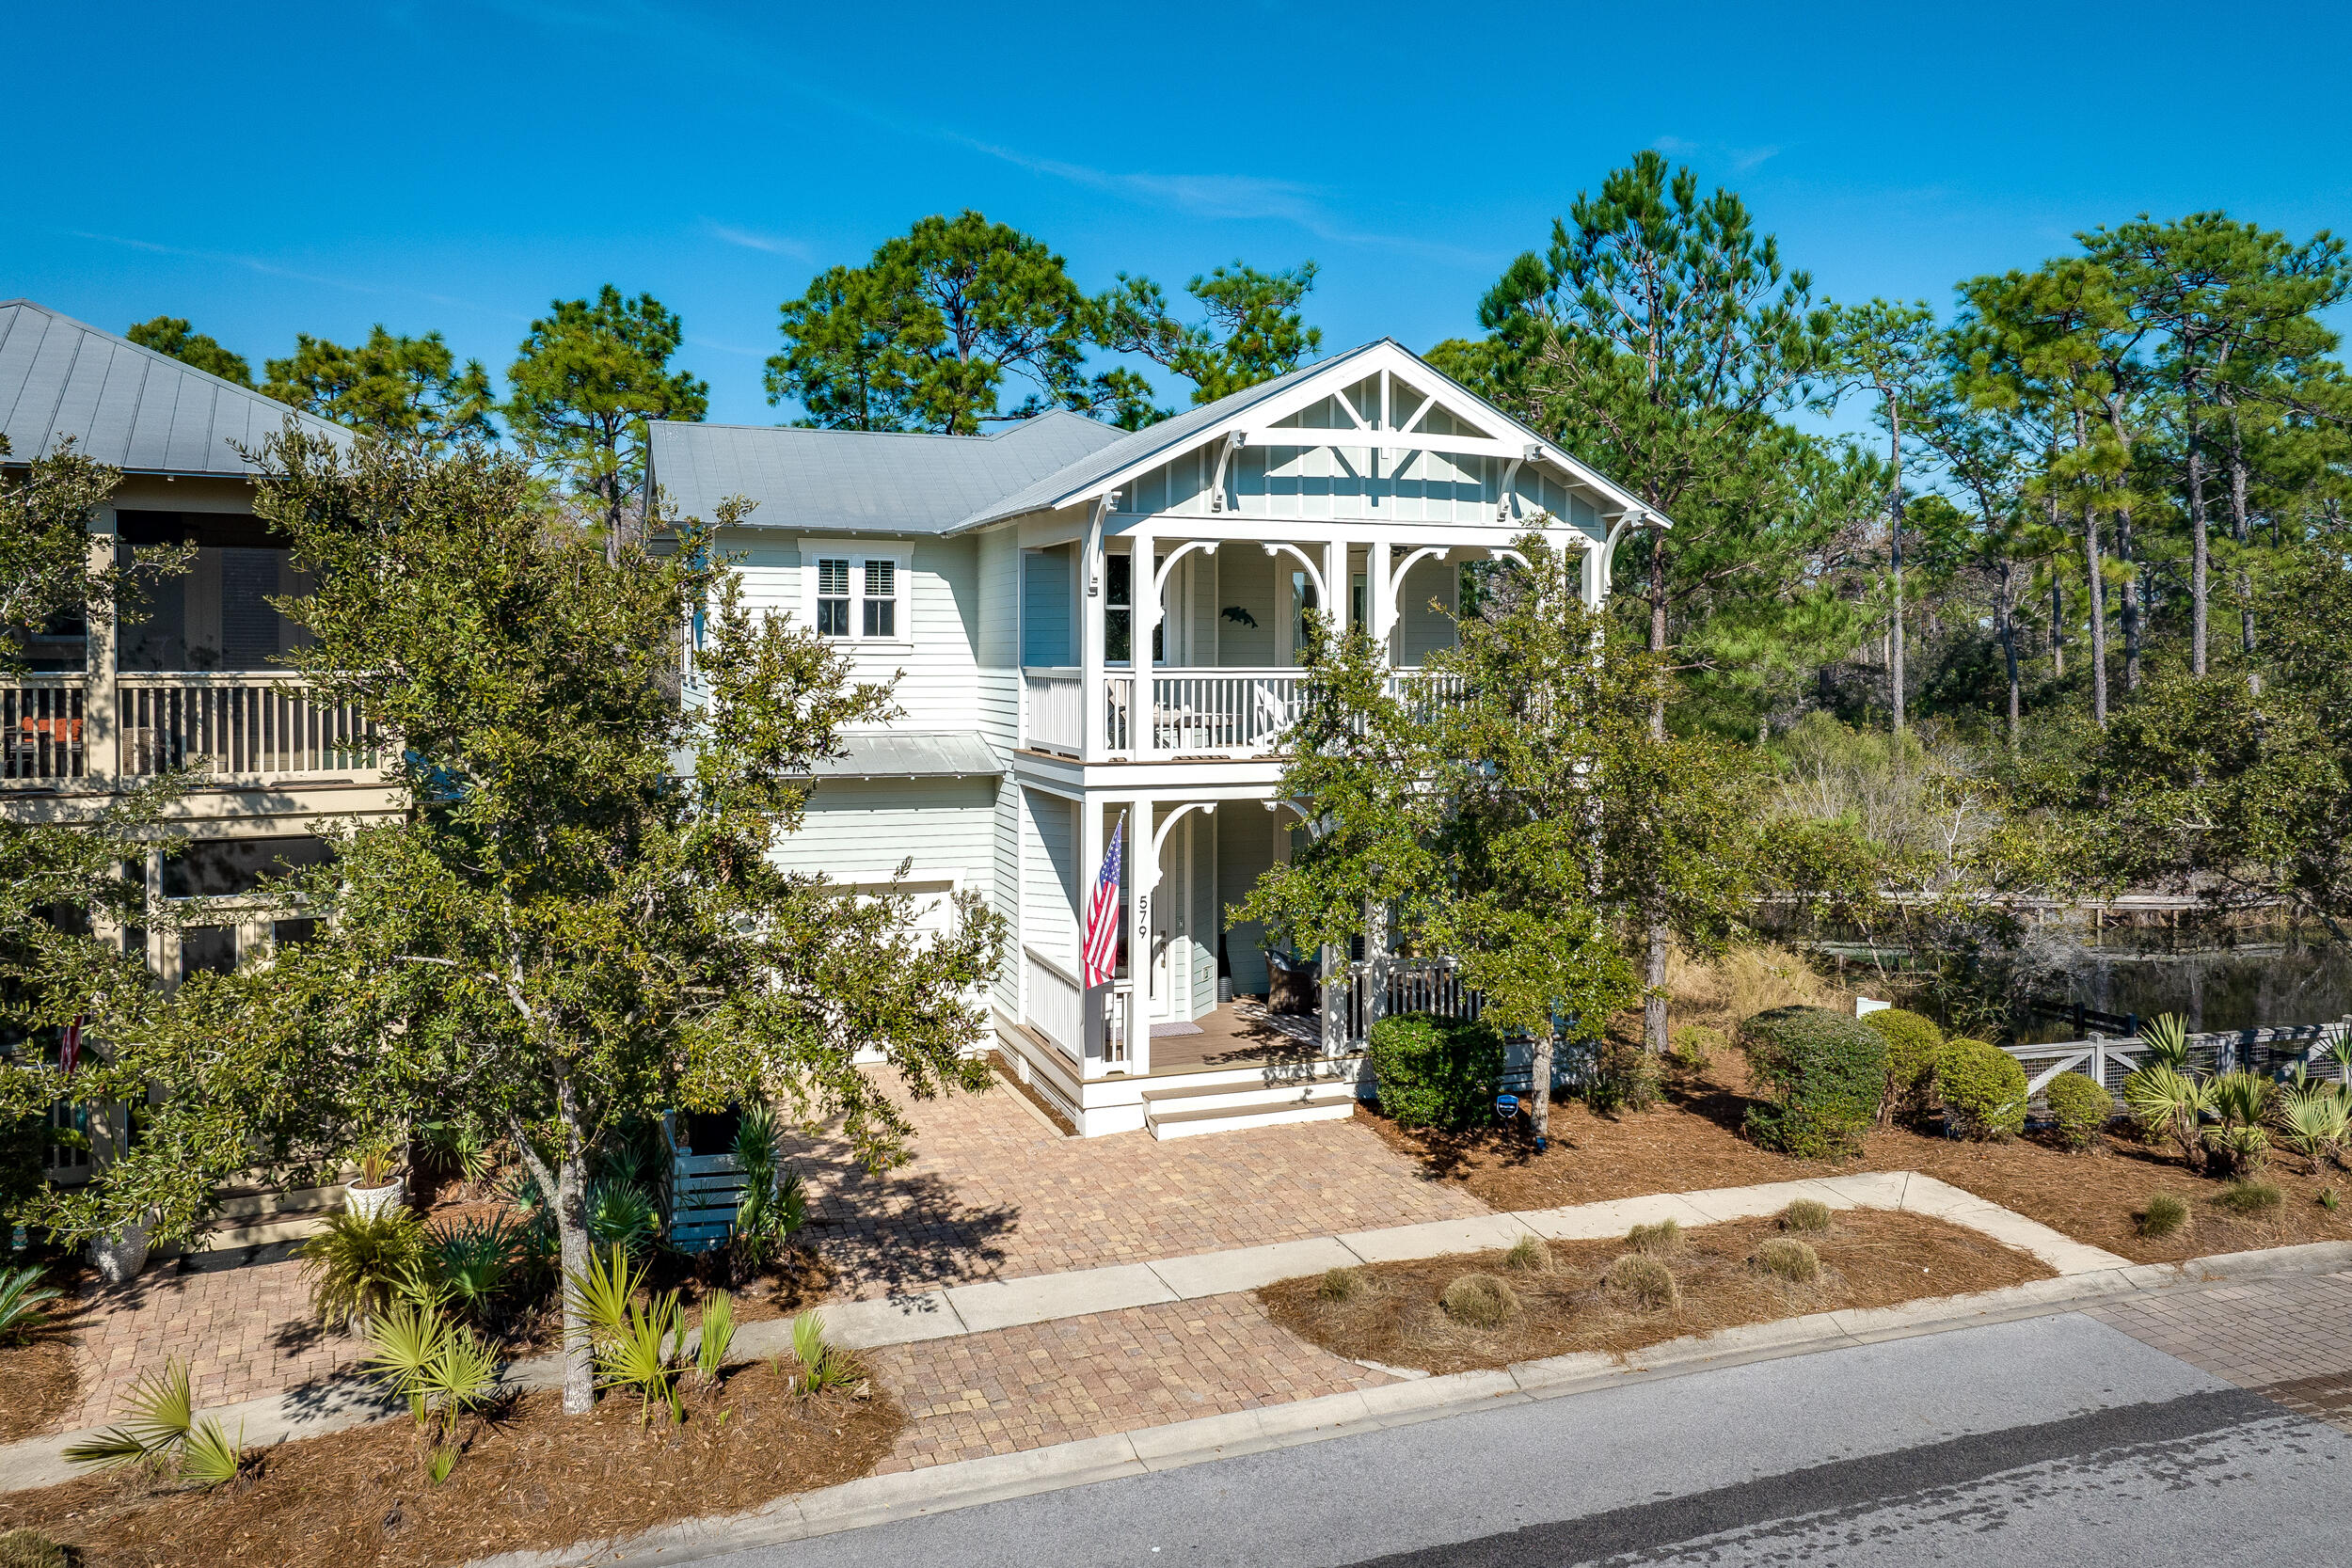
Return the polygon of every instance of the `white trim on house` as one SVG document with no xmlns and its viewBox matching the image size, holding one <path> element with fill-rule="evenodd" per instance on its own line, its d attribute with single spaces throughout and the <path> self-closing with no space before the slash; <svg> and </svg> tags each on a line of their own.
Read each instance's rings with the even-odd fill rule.
<svg viewBox="0 0 2352 1568">
<path fill-rule="evenodd" d="M 798 544 L 802 564 L 799 574 L 800 620 L 829 640 L 873 650 L 913 651 L 915 641 L 914 623 L 914 544 L 907 541 L 871 541 L 853 536 L 804 537 Z"/>
</svg>

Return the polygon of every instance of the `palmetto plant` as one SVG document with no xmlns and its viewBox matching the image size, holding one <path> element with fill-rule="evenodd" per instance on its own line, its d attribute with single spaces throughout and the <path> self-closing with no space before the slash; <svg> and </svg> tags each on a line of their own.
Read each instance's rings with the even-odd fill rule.
<svg viewBox="0 0 2352 1568">
<path fill-rule="evenodd" d="M 2200 1125 L 2212 1101 L 2211 1085 L 2198 1081 L 2178 1068 L 2159 1063 L 2141 1068 L 2128 1076 L 2121 1088 L 2127 1111 L 2151 1137 L 2168 1137 L 2179 1146 L 2185 1163 L 2195 1167 L 2201 1161 Z"/>
<path fill-rule="evenodd" d="M 462 1222 L 433 1234 L 427 1244 L 428 1258 L 450 1305 L 478 1322 L 485 1317 L 517 1268 L 523 1245 L 523 1226 L 503 1213 L 483 1219 Z"/>
<path fill-rule="evenodd" d="M 645 1269 L 632 1259 L 626 1248 L 616 1246 L 590 1253 L 583 1272 L 567 1278 L 565 1290 L 580 1317 L 585 1321 L 591 1352 L 623 1333 L 630 1302 L 645 1279 Z"/>
<path fill-rule="evenodd" d="M 233 1440 L 215 1418 L 197 1418 L 187 1362 L 173 1357 L 161 1371 L 143 1374 L 134 1385 L 129 1397 L 130 1418 L 62 1451 L 69 1463 L 104 1469 L 143 1463 L 200 1487 L 215 1487 L 235 1479 L 242 1463 L 242 1429 Z"/>
<path fill-rule="evenodd" d="M 800 1386 L 803 1391 L 811 1395 L 851 1382 L 860 1375 L 853 1356 L 825 1341 L 822 1320 L 815 1311 L 803 1311 L 794 1318 L 791 1332 L 795 1356 L 800 1364 Z"/>
<path fill-rule="evenodd" d="M 2286 1089 L 2280 1095 L 2275 1118 L 2283 1142 L 2316 1165 L 2324 1158 L 2343 1164 L 2347 1138 L 2352 1138 L 2352 1098 L 2341 1086 L 2315 1079 L 2308 1084 Z"/>
<path fill-rule="evenodd" d="M 675 1290 L 657 1297 L 644 1307 L 632 1304 L 626 1308 L 618 1332 L 595 1354 L 599 1385 L 634 1389 L 641 1393 L 641 1421 L 648 1419 L 655 1399 L 668 1402 L 675 1419 L 683 1414 L 675 1386 L 680 1370 L 673 1360 L 673 1351 L 683 1342 L 683 1317 Z"/>
<path fill-rule="evenodd" d="M 46 1304 L 59 1299 L 59 1291 L 41 1286 L 42 1273 L 39 1268 L 28 1266 L 13 1272 L 0 1273 L 0 1344 L 24 1343 L 51 1325 Z"/>
<path fill-rule="evenodd" d="M 733 1297 L 724 1291 L 713 1291 L 704 1303 L 696 1357 L 697 1379 L 704 1384 L 715 1381 L 725 1363 L 735 1332 Z"/>
<path fill-rule="evenodd" d="M 437 1419 L 439 1442 L 445 1446 L 453 1439 L 458 1418 L 486 1403 L 498 1392 L 500 1369 L 496 1356 L 472 1330 L 450 1323 L 441 1313 L 404 1303 L 385 1310 L 374 1326 L 367 1369 L 392 1392 L 407 1401 L 412 1416 L 420 1426 Z"/>
<path fill-rule="evenodd" d="M 2268 1151 L 2268 1138 L 2263 1124 L 2268 1119 L 2277 1089 L 2270 1080 L 2244 1069 L 2214 1076 L 2206 1085 L 2209 1109 L 2219 1125 L 2204 1130 L 2204 1143 L 2229 1171 L 2242 1174 L 2259 1167 Z"/>
<path fill-rule="evenodd" d="M 614 1178 L 600 1180 L 592 1184 L 585 1195 L 587 1232 L 592 1243 L 598 1247 L 619 1245 L 636 1253 L 651 1246 L 660 1234 L 660 1211 L 649 1192 L 635 1180 Z"/>
<path fill-rule="evenodd" d="M 2145 1065 L 2169 1067 L 2177 1071 L 2185 1069 L 2188 1046 L 2186 1022 L 2183 1015 L 2169 1013 L 2160 1015 L 2143 1024 L 2137 1037 L 2144 1057 Z"/>
</svg>

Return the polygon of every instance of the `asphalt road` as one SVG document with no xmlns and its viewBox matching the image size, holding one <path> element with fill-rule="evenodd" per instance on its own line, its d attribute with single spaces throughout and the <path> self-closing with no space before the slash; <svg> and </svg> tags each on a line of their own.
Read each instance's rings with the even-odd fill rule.
<svg viewBox="0 0 2352 1568">
<path fill-rule="evenodd" d="M 2300 1418 L 2088 1318 L 2068 1314 L 1684 1375 L 961 1511 L 733 1555 L 729 1568 L 1090 1568 L 1097 1563 L 1162 1567 L 1559 1568 L 1581 1563 L 2099 1565 L 2342 1565 L 2352 1560 L 2352 1435 Z"/>
</svg>

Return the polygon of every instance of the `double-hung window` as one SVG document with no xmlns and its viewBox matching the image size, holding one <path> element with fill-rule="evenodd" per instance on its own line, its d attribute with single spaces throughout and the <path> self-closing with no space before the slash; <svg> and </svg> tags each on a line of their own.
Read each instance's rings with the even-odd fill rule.
<svg viewBox="0 0 2352 1568">
<path fill-rule="evenodd" d="M 908 587 L 908 567 L 903 555 L 821 546 L 804 547 L 803 556 L 812 588 L 811 618 L 821 637 L 849 641 L 896 642 L 907 637 L 907 608 L 902 602 Z"/>
</svg>

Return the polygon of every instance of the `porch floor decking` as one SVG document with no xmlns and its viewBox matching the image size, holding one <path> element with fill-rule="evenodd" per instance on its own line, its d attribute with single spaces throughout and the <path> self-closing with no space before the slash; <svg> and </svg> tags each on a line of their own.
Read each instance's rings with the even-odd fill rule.
<svg viewBox="0 0 2352 1568">
<path fill-rule="evenodd" d="M 1192 1022 L 1197 1032 L 1161 1034 L 1167 1024 L 1155 1024 L 1151 1041 L 1151 1078 L 1260 1065 L 1300 1066 L 1323 1061 L 1319 1022 L 1315 1018 L 1268 1014 L 1263 1002 L 1245 999 L 1217 1006 L 1214 1011 Z"/>
</svg>

